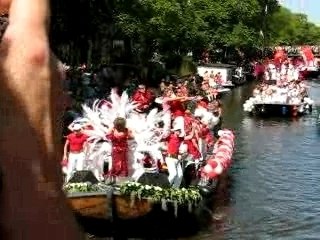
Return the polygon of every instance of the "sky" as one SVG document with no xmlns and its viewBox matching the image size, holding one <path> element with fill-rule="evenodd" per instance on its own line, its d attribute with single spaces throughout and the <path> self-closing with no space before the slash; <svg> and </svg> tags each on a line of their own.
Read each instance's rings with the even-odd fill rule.
<svg viewBox="0 0 320 240">
<path fill-rule="evenodd" d="M 290 9 L 291 11 L 299 13 L 303 13 L 307 15 L 309 19 L 309 21 L 314 23 L 320 25 L 320 0 L 282 0 L 284 6 Z"/>
</svg>

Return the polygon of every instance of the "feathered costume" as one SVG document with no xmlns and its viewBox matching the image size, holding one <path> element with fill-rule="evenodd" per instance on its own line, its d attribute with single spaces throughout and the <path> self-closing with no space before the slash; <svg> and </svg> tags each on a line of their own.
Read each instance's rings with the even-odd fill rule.
<svg viewBox="0 0 320 240">
<path fill-rule="evenodd" d="M 91 108 L 87 105 L 83 105 L 83 118 L 75 120 L 84 126 L 84 133 L 89 136 L 89 147 L 86 154 L 86 164 L 85 169 L 92 170 L 99 180 L 103 180 L 104 170 L 104 162 L 108 162 L 109 171 L 113 169 L 114 158 L 112 140 L 108 135 L 113 128 L 113 122 L 118 117 L 126 118 L 126 126 L 130 131 L 133 137 L 132 140 L 124 140 L 126 145 L 128 175 L 137 180 L 146 171 L 145 164 L 148 160 L 148 170 L 157 171 L 159 162 L 164 163 L 164 158 L 163 151 L 167 149 L 167 144 L 163 141 L 170 135 L 172 128 L 172 116 L 169 108 L 164 111 L 159 111 L 156 109 L 151 110 L 145 117 L 141 117 L 134 110 L 138 104 L 131 101 L 125 91 L 120 97 L 114 88 L 110 95 L 110 100 L 96 100 Z M 199 117 L 202 123 L 211 129 L 219 120 L 211 113 L 209 113 L 207 109 L 198 107 L 193 117 L 190 113 L 190 122 L 195 121 L 194 117 Z M 184 158 L 190 151 L 186 148 L 187 144 L 181 144 L 179 154 Z M 198 145 L 204 145 L 206 140 L 199 139 Z M 202 151 L 201 156 L 205 158 Z M 204 147 L 199 146 L 199 150 Z M 70 129 L 73 128 L 71 123 Z"/>
<path fill-rule="evenodd" d="M 113 127 L 114 120 L 118 117 L 126 118 L 126 127 L 132 132 L 133 140 L 128 140 L 128 171 L 130 176 L 138 177 L 140 174 L 132 174 L 135 172 L 142 172 L 143 164 L 142 160 L 147 153 L 155 161 L 163 161 L 161 149 L 161 140 L 170 130 L 170 125 L 166 124 L 170 119 L 170 113 L 159 112 L 155 108 L 148 114 L 146 118 L 142 118 L 136 114 L 134 110 L 138 105 L 134 102 L 130 101 L 126 91 L 120 97 L 114 88 L 110 95 L 110 101 L 104 100 L 96 100 L 91 109 L 88 105 L 83 105 L 83 118 L 75 120 L 83 125 L 85 134 L 89 136 L 90 146 L 86 155 L 86 169 L 93 171 L 98 179 L 102 179 L 104 161 L 108 162 L 110 171 L 112 168 L 112 163 L 111 159 L 112 145 L 110 138 L 107 135 Z M 160 127 L 160 123 L 165 123 L 164 127 Z M 86 129 L 85 126 L 91 126 L 91 129 Z M 72 123 L 70 128 L 72 129 Z"/>
</svg>

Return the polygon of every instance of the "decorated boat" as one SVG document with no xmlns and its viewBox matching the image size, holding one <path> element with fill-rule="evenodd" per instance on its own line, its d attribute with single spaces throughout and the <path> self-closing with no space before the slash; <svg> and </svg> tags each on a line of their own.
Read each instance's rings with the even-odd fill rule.
<svg viewBox="0 0 320 240">
<path fill-rule="evenodd" d="M 254 92 L 254 96 L 249 98 L 243 105 L 244 111 L 252 115 L 260 116 L 265 117 L 296 117 L 301 116 L 307 113 L 312 111 L 312 108 L 314 101 L 308 97 L 307 93 L 301 90 L 302 88 L 298 87 L 299 85 L 291 85 L 293 86 L 290 90 L 286 87 L 281 87 L 274 85 L 265 85 L 261 90 L 255 89 Z M 297 88 L 293 87 L 297 86 Z"/>
<path fill-rule="evenodd" d="M 226 88 L 232 89 L 233 88 L 237 85 L 242 85 L 245 81 L 245 76 L 241 67 L 236 67 L 235 65 L 225 64 L 205 64 L 207 65 L 202 65 L 197 67 L 197 73 L 202 77 L 207 79 L 208 80 L 211 87 Z"/>
<path fill-rule="evenodd" d="M 110 101 L 98 101 L 94 103 L 92 108 L 83 105 L 84 111 L 83 118 L 76 120 L 77 124 L 81 123 L 84 127 L 90 125 L 89 129 L 83 131 L 89 136 L 90 146 L 86 155 L 87 163 L 84 172 L 85 178 L 77 178 L 77 172 L 67 181 L 64 187 L 71 208 L 79 219 L 92 219 L 105 222 L 98 229 L 96 224 L 90 227 L 83 222 L 85 230 L 94 234 L 98 231 L 107 231 L 105 224 L 110 221 L 114 224 L 120 224 L 124 222 L 148 220 L 146 224 L 158 222 L 160 214 L 164 224 L 173 221 L 180 224 L 195 218 L 196 213 L 212 196 L 219 183 L 225 176 L 230 165 L 234 148 L 234 133 L 227 129 L 219 131 L 219 137 L 213 146 L 213 150 L 206 147 L 205 140 L 199 141 L 199 149 L 204 149 L 197 160 L 185 151 L 186 145 L 182 144 L 179 149 L 179 153 L 176 157 L 183 173 L 182 178 L 178 183 L 169 181 L 170 177 L 170 168 L 159 166 L 159 160 L 165 158 L 166 153 L 161 140 L 167 132 L 179 130 L 180 134 L 182 130 L 178 123 L 171 122 L 171 115 L 154 109 L 145 115 L 133 113 L 135 103 L 130 102 L 125 92 L 121 97 L 112 92 Z M 128 156 L 130 173 L 128 177 L 119 178 L 116 182 L 105 181 L 101 176 L 102 170 L 101 159 L 108 165 L 112 165 L 111 156 L 111 143 L 107 137 L 108 128 L 119 115 L 126 118 L 128 128 L 132 129 L 133 139 L 129 141 Z M 211 128 L 217 123 L 216 118 L 204 109 L 196 108 L 194 116 L 189 116 L 190 126 L 196 118 Z"/>
<path fill-rule="evenodd" d="M 280 60 L 282 61 L 287 58 L 293 60 L 294 60 L 295 64 L 296 64 L 300 74 L 303 78 L 307 80 L 310 79 L 317 79 L 320 75 L 320 65 L 319 59 L 315 58 L 318 56 L 319 58 L 319 46 L 312 46 L 307 45 L 303 46 L 281 46 L 276 47 L 275 52 L 275 58 L 276 60 Z"/>
<path fill-rule="evenodd" d="M 68 203 L 86 232 L 96 235 L 105 236 L 113 233 L 106 226 L 113 227 L 118 224 L 124 224 L 134 221 L 135 223 L 141 221 L 145 224 L 150 224 L 150 227 L 155 224 L 162 227 L 169 227 L 187 224 L 193 221 L 192 227 L 198 221 L 203 218 L 201 211 L 208 207 L 208 203 L 211 203 L 214 193 L 226 179 L 228 170 L 231 165 L 234 145 L 234 137 L 230 130 L 224 132 L 228 134 L 223 134 L 216 143 L 212 155 L 204 162 L 199 170 L 199 175 L 195 184 L 180 188 L 162 187 L 157 186 L 157 181 L 153 181 L 153 184 L 145 184 L 143 179 L 136 181 L 126 181 L 120 184 L 114 185 L 110 185 L 100 182 L 95 184 L 88 182 L 67 183 L 64 188 L 67 195 Z M 185 170 L 185 178 L 189 177 Z M 166 226 L 169 221 L 172 226 Z"/>
</svg>

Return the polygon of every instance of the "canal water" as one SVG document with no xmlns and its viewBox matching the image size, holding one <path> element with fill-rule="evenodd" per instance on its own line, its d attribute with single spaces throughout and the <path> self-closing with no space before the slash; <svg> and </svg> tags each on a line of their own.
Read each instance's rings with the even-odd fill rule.
<svg viewBox="0 0 320 240">
<path fill-rule="evenodd" d="M 246 240 L 273 239 L 291 239 L 320 239 L 320 125 L 318 121 L 319 112 L 316 106 L 311 114 L 298 119 L 258 119 L 247 116 L 242 109 L 242 104 L 252 94 L 253 83 L 233 90 L 229 95 L 223 98 L 225 126 L 235 130 L 237 141 L 233 167 L 230 171 L 230 178 L 226 187 L 217 194 L 215 203 L 212 207 L 212 222 L 210 228 L 189 239 L 242 239 Z M 310 89 L 310 95 L 316 102 L 320 103 L 320 82 L 312 81 L 308 82 Z"/>
</svg>

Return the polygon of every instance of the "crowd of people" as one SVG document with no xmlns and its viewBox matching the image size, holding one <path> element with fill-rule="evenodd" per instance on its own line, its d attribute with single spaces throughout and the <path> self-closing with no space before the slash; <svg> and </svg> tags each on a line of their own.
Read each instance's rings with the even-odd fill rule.
<svg viewBox="0 0 320 240">
<path fill-rule="evenodd" d="M 301 103 L 301 99 L 303 99 L 308 96 L 307 89 L 305 83 L 300 81 L 292 81 L 290 82 L 284 82 L 280 85 L 272 85 L 264 83 L 260 83 L 262 84 L 256 86 L 256 87 L 253 91 L 253 97 L 255 97 L 256 98 L 258 102 L 268 103 L 272 103 L 295 104 L 299 104 Z"/>
<path fill-rule="evenodd" d="M 168 171 L 168 178 L 173 187 L 179 187 L 182 180 L 183 167 L 187 161 L 195 162 L 199 168 L 205 160 L 208 149 L 212 148 L 221 126 L 222 109 L 219 100 L 214 99 L 210 101 L 207 96 L 196 95 L 200 92 L 196 87 L 198 83 L 196 77 L 190 77 L 190 79 L 176 82 L 161 81 L 158 95 L 144 84 L 139 84 L 129 97 L 126 92 L 120 94 L 116 89 L 112 90 L 110 96 L 89 110 L 85 107 L 84 112 L 67 127 L 70 132 L 66 137 L 63 160 L 63 164 L 67 182 L 76 170 L 92 169 L 99 181 L 107 179 L 113 183 L 118 178 L 126 177 L 137 178 L 147 169 L 155 171 Z M 93 116 L 92 110 L 99 115 Z"/>
</svg>

